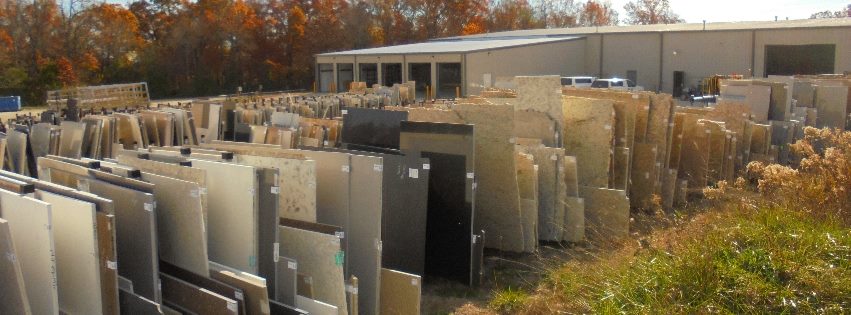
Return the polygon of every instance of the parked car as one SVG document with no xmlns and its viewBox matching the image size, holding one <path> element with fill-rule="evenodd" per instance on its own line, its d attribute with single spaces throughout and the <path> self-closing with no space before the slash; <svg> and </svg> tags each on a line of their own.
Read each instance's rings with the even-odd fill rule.
<svg viewBox="0 0 851 315">
<path fill-rule="evenodd" d="M 613 78 L 611 79 L 598 79 L 593 82 L 591 86 L 593 88 L 604 88 L 622 90 L 638 91 L 642 91 L 643 87 L 636 85 L 632 80 L 624 79 Z"/>
<path fill-rule="evenodd" d="M 594 77 L 582 76 L 575 76 L 571 77 L 561 77 L 561 85 L 564 86 L 583 88 L 591 87 L 591 86 L 595 79 Z"/>
</svg>

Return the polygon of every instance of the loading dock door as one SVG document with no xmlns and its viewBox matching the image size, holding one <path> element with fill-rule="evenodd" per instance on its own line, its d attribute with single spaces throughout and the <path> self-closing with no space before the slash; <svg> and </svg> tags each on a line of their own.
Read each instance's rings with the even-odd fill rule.
<svg viewBox="0 0 851 315">
<path fill-rule="evenodd" d="M 431 84 L 431 63 L 409 63 L 409 80 L 415 81 L 416 97 L 418 99 L 424 99 L 426 95 L 426 86 Z"/>
<path fill-rule="evenodd" d="M 835 73 L 835 61 L 836 47 L 832 44 L 817 44 L 815 45 L 766 45 L 765 52 L 765 75 L 804 75 L 827 74 Z"/>
</svg>

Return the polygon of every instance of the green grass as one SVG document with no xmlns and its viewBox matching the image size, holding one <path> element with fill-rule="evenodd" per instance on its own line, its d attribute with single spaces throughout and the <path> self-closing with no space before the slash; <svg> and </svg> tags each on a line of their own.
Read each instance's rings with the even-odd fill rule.
<svg viewBox="0 0 851 315">
<path fill-rule="evenodd" d="M 769 206 L 759 208 L 734 206 L 733 209 L 714 214 L 710 221 L 695 224 L 692 230 L 672 236 L 676 245 L 666 250 L 654 248 L 602 259 L 598 263 L 570 264 L 552 271 L 535 298 L 522 297 L 514 292 L 496 294 L 490 308 L 505 313 L 506 308 L 493 306 L 511 305 L 511 309 L 523 309 L 527 314 L 561 311 L 571 313 L 650 313 L 654 314 L 719 312 L 724 313 L 843 313 L 851 309 L 851 229 L 837 222 L 816 219 L 799 211 Z M 515 304 L 530 301 L 521 307 Z"/>
<path fill-rule="evenodd" d="M 509 288 L 495 292 L 493 297 L 489 304 L 489 307 L 495 310 L 511 313 L 522 307 L 529 295 L 529 294 L 521 290 L 513 289 L 509 287 Z"/>
</svg>

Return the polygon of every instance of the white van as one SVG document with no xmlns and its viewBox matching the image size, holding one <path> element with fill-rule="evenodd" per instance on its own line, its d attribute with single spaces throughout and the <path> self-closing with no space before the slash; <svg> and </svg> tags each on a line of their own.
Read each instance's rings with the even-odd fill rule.
<svg viewBox="0 0 851 315">
<path fill-rule="evenodd" d="M 561 77 L 561 85 L 564 86 L 583 88 L 591 87 L 591 86 L 595 79 L 594 77 L 581 76 L 576 76 L 572 77 Z"/>
<path fill-rule="evenodd" d="M 643 91 L 643 87 L 637 86 L 633 81 L 626 79 L 622 79 L 615 78 L 611 79 L 599 79 L 595 80 L 591 86 L 593 88 L 603 88 L 621 90 L 639 91 Z"/>
</svg>

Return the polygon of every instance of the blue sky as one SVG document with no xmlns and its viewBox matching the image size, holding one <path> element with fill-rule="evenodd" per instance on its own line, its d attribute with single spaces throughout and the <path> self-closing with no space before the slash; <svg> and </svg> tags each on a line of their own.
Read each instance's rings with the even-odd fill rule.
<svg viewBox="0 0 851 315">
<path fill-rule="evenodd" d="M 708 22 L 755 21 L 765 21 L 774 20 L 776 15 L 779 19 L 807 19 L 813 13 L 827 10 L 837 11 L 851 4 L 851 0 L 669 0 L 674 11 L 688 22 L 693 23 L 698 23 L 704 20 Z M 632 0 L 609 0 L 615 8 L 619 10 L 621 21 L 625 20 L 626 16 L 623 7 Z M 106 0 L 107 2 L 127 4 L 134 0 Z M 60 0 L 64 3 L 68 0 Z M 575 0 L 579 2 L 585 0 Z"/>
<path fill-rule="evenodd" d="M 780 19 L 802 19 L 809 18 L 812 13 L 828 10 L 837 11 L 851 3 L 851 0 L 714 0 L 704 0 L 700 1 L 690 0 L 669 0 L 673 11 L 690 23 L 696 23 L 704 21 L 711 22 L 746 21 L 763 21 L 774 20 L 776 15 Z M 630 0 L 610 0 L 614 7 L 620 11 L 621 19 L 626 18 L 622 8 Z"/>
</svg>

